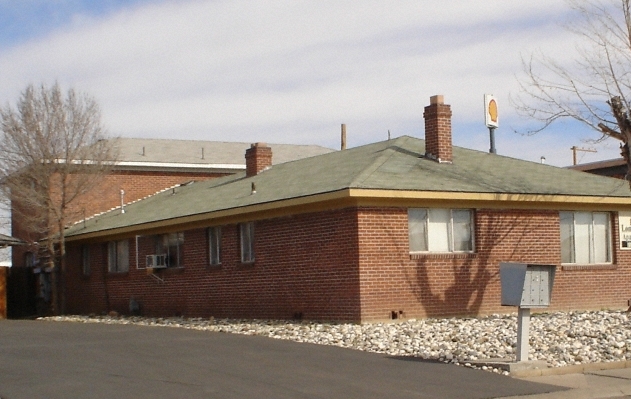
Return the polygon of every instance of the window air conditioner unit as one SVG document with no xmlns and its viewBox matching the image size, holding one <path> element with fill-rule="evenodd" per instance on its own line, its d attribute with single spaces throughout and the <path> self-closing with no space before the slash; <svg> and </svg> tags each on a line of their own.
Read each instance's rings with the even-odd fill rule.
<svg viewBox="0 0 631 399">
<path fill-rule="evenodd" d="M 146 260 L 146 267 L 149 268 L 165 268 L 167 267 L 166 262 L 166 256 L 165 254 L 159 255 L 154 255 L 147 255 Z"/>
</svg>

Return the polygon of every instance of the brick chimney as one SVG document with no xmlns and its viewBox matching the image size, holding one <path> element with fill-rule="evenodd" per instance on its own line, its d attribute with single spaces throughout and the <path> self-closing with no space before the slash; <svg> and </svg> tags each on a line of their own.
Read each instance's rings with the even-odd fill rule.
<svg viewBox="0 0 631 399">
<path fill-rule="evenodd" d="M 425 130 L 425 156 L 440 163 L 452 163 L 452 143 L 451 120 L 452 113 L 449 105 L 444 104 L 443 94 L 430 97 L 430 105 L 424 108 Z"/>
<path fill-rule="evenodd" d="M 246 164 L 246 177 L 255 176 L 263 170 L 272 166 L 272 149 L 265 143 L 256 143 L 246 150 L 245 156 Z"/>
</svg>

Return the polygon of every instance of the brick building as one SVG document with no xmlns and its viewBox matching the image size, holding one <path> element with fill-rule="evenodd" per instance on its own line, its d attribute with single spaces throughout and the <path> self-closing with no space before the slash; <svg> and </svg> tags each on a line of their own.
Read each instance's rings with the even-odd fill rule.
<svg viewBox="0 0 631 399">
<path fill-rule="evenodd" d="M 246 167 L 243 154 L 250 145 L 246 143 L 187 140 L 124 138 L 115 138 L 119 151 L 119 160 L 97 189 L 87 194 L 74 204 L 68 214 L 69 222 L 80 220 L 87 216 L 110 210 L 123 202 L 132 202 L 156 193 L 163 189 L 191 181 L 201 181 L 229 175 L 244 171 Z M 20 317 L 35 313 L 37 291 L 42 279 L 38 274 L 42 271 L 37 265 L 37 245 L 15 247 L 12 252 L 12 267 L 9 271 L 9 317 Z M 314 145 L 271 144 L 275 154 L 274 165 L 299 159 L 332 152 L 334 150 Z M 12 235 L 30 243 L 37 242 L 40 237 L 24 231 L 18 219 L 12 219 Z M 5 304 L 4 295 L 0 291 L 0 307 Z"/>
<path fill-rule="evenodd" d="M 582 171 L 598 175 L 618 178 L 621 179 L 625 179 L 627 172 L 627 168 L 626 161 L 622 158 L 618 158 L 616 159 L 612 159 L 587 163 L 574 165 L 567 167 L 570 169 Z"/>
<path fill-rule="evenodd" d="M 392 319 L 483 314 L 514 311 L 500 306 L 499 262 L 518 261 L 558 265 L 551 310 L 625 308 L 631 295 L 631 192 L 624 181 L 457 147 L 451 145 L 451 109 L 436 95 L 425 109 L 425 140 L 407 136 L 272 166 L 273 151 L 260 142 L 247 149 L 247 172 L 177 187 L 108 213 L 82 221 L 68 230 L 68 308 L 72 313 L 137 312 L 148 315 L 253 318 L 299 318 L 364 322 Z"/>
</svg>

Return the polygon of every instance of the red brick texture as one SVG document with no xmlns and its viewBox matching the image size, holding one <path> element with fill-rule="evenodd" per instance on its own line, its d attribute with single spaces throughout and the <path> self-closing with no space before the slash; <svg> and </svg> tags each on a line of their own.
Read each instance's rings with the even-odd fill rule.
<svg viewBox="0 0 631 399">
<path fill-rule="evenodd" d="M 129 301 L 132 296 L 140 303 L 142 314 L 162 316 L 187 315 L 185 316 L 287 319 L 297 317 L 322 320 L 359 321 L 359 285 L 356 211 L 352 209 L 340 210 L 255 221 L 255 263 L 241 264 L 238 224 L 222 226 L 221 266 L 209 266 L 206 228 L 184 231 L 184 268 L 155 271 L 162 282 L 147 274 L 146 270 L 136 268 L 136 238 L 130 238 L 130 269 L 128 273 L 119 274 L 107 273 L 106 243 L 90 244 L 91 275 L 83 276 L 81 270 L 80 245 L 69 244 L 68 263 L 68 312 L 73 313 L 100 313 L 111 310 L 128 313 Z M 140 266 L 144 266 L 145 255 L 155 253 L 151 238 L 139 237 L 138 256 Z"/>
<path fill-rule="evenodd" d="M 249 177 L 256 175 L 265 169 L 272 166 L 272 150 L 264 143 L 256 143 L 246 150 L 245 158 L 246 162 L 246 176 Z"/>
<path fill-rule="evenodd" d="M 613 225 L 614 265 L 604 270 L 588 266 L 581 270 L 565 270 L 561 267 L 559 215 L 557 211 L 505 210 L 478 209 L 475 213 L 475 254 L 444 254 L 408 255 L 407 209 L 377 208 L 362 208 L 358 216 L 360 239 L 360 267 L 362 302 L 362 320 L 379 320 L 391 318 L 394 311 L 398 317 L 415 318 L 446 316 L 469 316 L 513 312 L 517 308 L 501 306 L 501 289 L 499 275 L 499 263 L 504 261 L 552 264 L 557 266 L 550 310 L 624 308 L 631 297 L 631 252 L 617 249 L 617 224 Z"/>
<path fill-rule="evenodd" d="M 198 181 L 225 176 L 225 174 L 198 172 L 191 173 L 177 172 L 126 171 L 122 170 L 112 172 L 106 176 L 100 186 L 85 195 L 70 209 L 75 221 L 83 219 L 83 214 L 90 216 L 121 205 L 120 190 L 124 190 L 124 201 L 128 203 L 152 195 L 161 190 L 172 186 L 194 180 Z"/>
<path fill-rule="evenodd" d="M 71 223 L 121 205 L 120 191 L 124 190 L 124 202 L 128 203 L 146 197 L 166 188 L 193 180 L 200 181 L 225 176 L 224 174 L 201 172 L 164 172 L 116 170 L 105 176 L 99 187 L 77 199 L 68 210 L 66 222 Z M 18 267 L 25 266 L 24 262 L 25 252 L 37 250 L 35 248 L 25 247 L 14 247 L 12 254 L 12 265 Z M 17 219 L 12 219 L 12 235 L 30 242 L 40 238 L 26 233 Z"/>
<path fill-rule="evenodd" d="M 442 162 L 452 162 L 452 139 L 451 118 L 452 114 L 450 106 L 443 103 L 443 96 L 433 96 L 430 100 L 430 105 L 424 108 L 425 130 L 425 142 L 426 156 L 432 159 Z"/>
<path fill-rule="evenodd" d="M 517 308 L 500 306 L 499 262 L 515 261 L 558 265 L 550 310 L 623 308 L 631 296 L 631 251 L 623 251 L 617 248 L 617 223 L 612 216 L 614 262 L 603 270 L 597 267 L 565 268 L 560 265 L 560 240 L 558 211 L 475 209 L 475 254 L 409 254 L 407 208 L 375 207 L 359 207 L 255 221 L 255 263 L 246 265 L 240 263 L 238 224 L 222 226 L 222 265 L 209 267 L 206 229 L 184 231 L 184 268 L 156 272 L 164 283 L 148 275 L 144 269 L 136 269 L 136 239 L 130 238 L 130 272 L 118 275 L 107 273 L 105 243 L 90 244 L 92 275 L 82 276 L 80 262 L 80 245 L 69 245 L 68 310 L 73 313 L 99 313 L 111 310 L 127 313 L 131 296 L 140 303 L 143 314 L 166 316 L 179 315 L 242 318 L 282 318 L 303 317 L 308 319 L 365 322 L 402 318 L 417 318 L 447 316 L 468 316 L 513 312 Z M 141 267 L 153 247 L 146 237 L 140 237 L 138 256 Z"/>
</svg>

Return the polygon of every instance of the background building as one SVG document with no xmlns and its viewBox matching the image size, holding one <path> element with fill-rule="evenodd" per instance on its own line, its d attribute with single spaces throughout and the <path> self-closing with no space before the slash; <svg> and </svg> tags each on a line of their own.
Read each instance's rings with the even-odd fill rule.
<svg viewBox="0 0 631 399">
<path fill-rule="evenodd" d="M 136 201 L 166 188 L 192 181 L 203 181 L 241 172 L 245 170 L 244 154 L 250 143 L 180 140 L 115 138 L 120 151 L 119 160 L 109 175 L 105 176 L 101 185 L 75 203 L 68 213 L 75 218 L 69 220 L 71 223 L 130 202 Z M 48 282 L 47 271 L 39 266 L 37 245 L 15 247 L 12 253 L 12 267 L 9 274 L 9 317 L 21 317 L 36 314 L 38 302 L 48 302 L 48 289 L 41 290 Z M 320 146 L 309 145 L 271 144 L 277 154 L 273 163 L 278 164 L 334 151 Z M 30 243 L 36 243 L 40 237 L 26 232 L 18 219 L 12 219 L 12 235 Z"/>
</svg>

